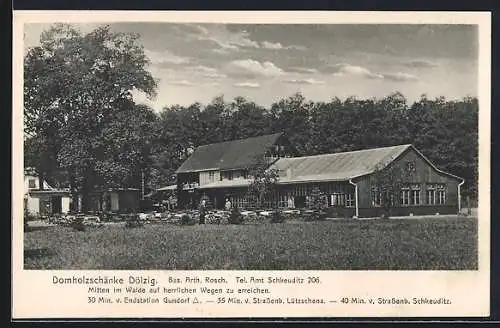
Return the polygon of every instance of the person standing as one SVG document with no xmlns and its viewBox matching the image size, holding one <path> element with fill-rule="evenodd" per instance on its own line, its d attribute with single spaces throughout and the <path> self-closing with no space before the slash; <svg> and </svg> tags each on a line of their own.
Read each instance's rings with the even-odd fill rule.
<svg viewBox="0 0 500 328">
<path fill-rule="evenodd" d="M 231 203 L 229 199 L 227 197 L 225 205 L 225 209 L 226 211 L 230 211 L 231 209 Z"/>
<path fill-rule="evenodd" d="M 200 204 L 199 217 L 199 224 L 205 224 L 205 220 L 206 206 L 206 201 L 207 200 L 203 199 Z"/>
</svg>

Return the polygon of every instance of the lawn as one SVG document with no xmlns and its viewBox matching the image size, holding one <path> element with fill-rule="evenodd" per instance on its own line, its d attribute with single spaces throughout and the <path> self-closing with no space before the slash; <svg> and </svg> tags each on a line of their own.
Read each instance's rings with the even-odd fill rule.
<svg viewBox="0 0 500 328">
<path fill-rule="evenodd" d="M 109 225 L 80 232 L 67 227 L 56 226 L 35 229 L 24 234 L 25 269 L 128 269 L 145 270 L 149 269 L 192 270 L 473 270 L 477 269 L 477 218 L 452 218 L 409 219 L 399 220 L 342 220 L 315 222 L 262 224 L 258 225 L 207 225 L 181 226 L 161 224 L 132 229 L 119 225 Z"/>
</svg>

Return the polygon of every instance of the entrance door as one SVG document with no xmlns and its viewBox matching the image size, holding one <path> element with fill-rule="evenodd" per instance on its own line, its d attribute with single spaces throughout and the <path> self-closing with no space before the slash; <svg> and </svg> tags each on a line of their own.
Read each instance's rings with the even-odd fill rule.
<svg viewBox="0 0 500 328">
<path fill-rule="evenodd" d="M 52 196 L 51 198 L 52 214 L 58 214 L 62 213 L 62 197 L 60 196 Z"/>
</svg>

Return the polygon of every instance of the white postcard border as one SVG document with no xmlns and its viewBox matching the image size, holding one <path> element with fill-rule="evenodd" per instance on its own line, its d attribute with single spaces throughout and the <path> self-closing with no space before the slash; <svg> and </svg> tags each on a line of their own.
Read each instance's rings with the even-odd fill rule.
<svg viewBox="0 0 500 328">
<path fill-rule="evenodd" d="M 271 12 L 181 12 L 41 11 L 15 11 L 13 34 L 13 71 L 12 220 L 13 224 L 12 233 L 13 252 L 12 257 L 12 311 L 14 318 L 85 318 L 194 317 L 378 317 L 489 316 L 490 248 L 490 156 L 491 68 L 491 14 L 483 12 Z M 120 21 L 157 22 L 277 23 L 352 24 L 380 23 L 385 24 L 477 24 L 479 28 L 479 122 L 479 207 L 478 220 L 479 248 L 479 271 L 228 271 L 53 271 L 23 270 L 23 215 L 22 210 L 23 188 L 22 114 L 23 88 L 23 23 L 51 23 L 56 21 L 67 22 L 115 22 Z M 293 277 L 298 276 L 320 276 L 323 283 L 319 291 L 312 286 L 304 286 L 300 293 L 307 293 L 305 287 L 312 289 L 312 294 L 329 298 L 365 296 L 400 297 L 404 295 L 419 295 L 431 297 L 446 297 L 454 301 L 450 307 L 424 305 L 408 307 L 394 305 L 389 307 L 341 306 L 337 304 L 298 306 L 287 305 L 277 306 L 218 306 L 214 304 L 195 305 L 131 306 L 115 304 L 111 307 L 102 305 L 97 306 L 86 303 L 87 293 L 85 286 L 53 286 L 51 277 L 59 275 L 69 276 L 118 275 L 126 277 L 130 274 L 154 277 L 166 285 L 169 276 L 225 276 L 228 280 L 244 275 Z M 283 285 L 273 287 L 276 294 L 291 296 L 296 295 L 298 289 Z"/>
</svg>

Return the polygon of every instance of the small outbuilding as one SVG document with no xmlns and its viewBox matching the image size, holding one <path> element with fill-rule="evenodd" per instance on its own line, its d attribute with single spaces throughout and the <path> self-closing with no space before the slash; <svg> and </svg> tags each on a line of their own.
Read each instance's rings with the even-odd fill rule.
<svg viewBox="0 0 500 328">
<path fill-rule="evenodd" d="M 37 217 L 68 213 L 70 209 L 70 200 L 71 202 L 70 194 L 68 189 L 59 189 L 51 187 L 45 180 L 41 186 L 40 183 L 40 178 L 32 174 L 27 174 L 24 178 L 24 208 L 27 213 L 32 216 Z"/>
</svg>

